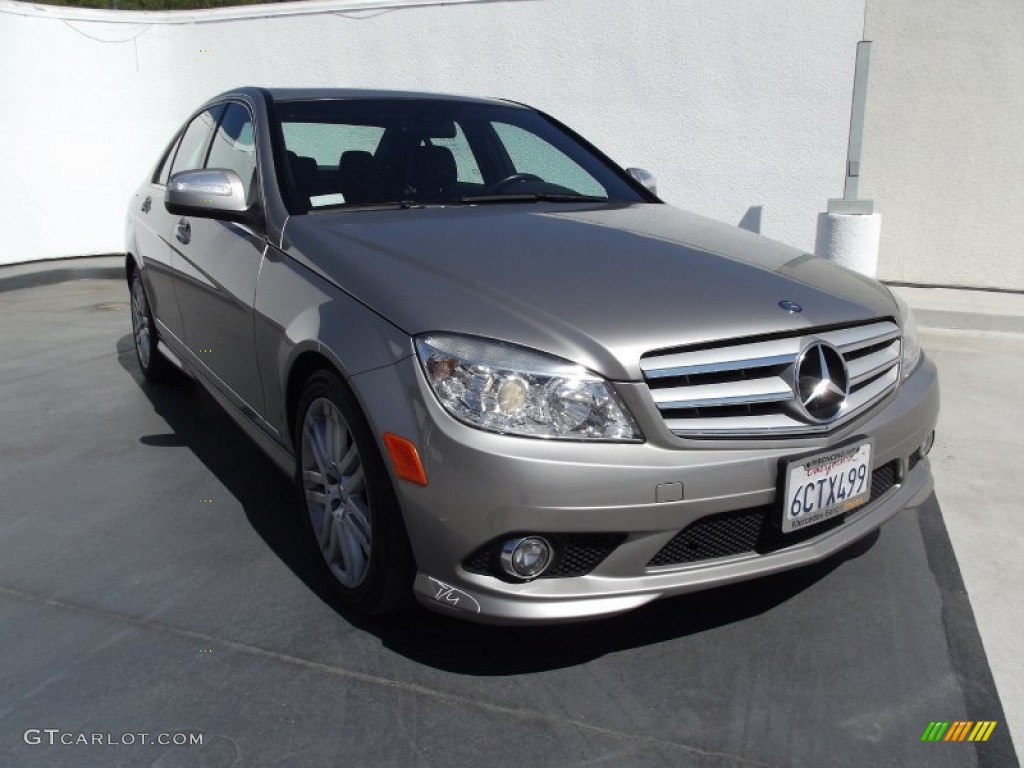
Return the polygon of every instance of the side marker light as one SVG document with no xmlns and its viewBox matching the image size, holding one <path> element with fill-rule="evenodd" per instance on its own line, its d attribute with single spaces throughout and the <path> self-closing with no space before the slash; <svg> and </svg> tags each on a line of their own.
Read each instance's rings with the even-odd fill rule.
<svg viewBox="0 0 1024 768">
<path fill-rule="evenodd" d="M 391 433 L 384 433 L 383 439 L 398 477 L 409 482 L 423 486 L 428 486 L 427 477 L 415 445 L 412 441 Z"/>
</svg>

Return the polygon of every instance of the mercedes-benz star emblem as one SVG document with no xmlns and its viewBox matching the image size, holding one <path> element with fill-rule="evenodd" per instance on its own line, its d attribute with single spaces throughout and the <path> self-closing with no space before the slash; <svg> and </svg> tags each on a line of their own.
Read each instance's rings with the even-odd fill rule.
<svg viewBox="0 0 1024 768">
<path fill-rule="evenodd" d="M 801 305 L 791 300 L 782 300 L 778 302 L 778 306 L 790 313 L 800 313 L 803 309 Z"/>
<path fill-rule="evenodd" d="M 798 401 L 808 417 L 820 423 L 832 421 L 840 414 L 846 402 L 849 390 L 849 379 L 848 372 L 844 359 L 838 350 L 828 342 L 817 340 L 807 346 L 801 354 L 795 367 L 795 389 Z"/>
</svg>

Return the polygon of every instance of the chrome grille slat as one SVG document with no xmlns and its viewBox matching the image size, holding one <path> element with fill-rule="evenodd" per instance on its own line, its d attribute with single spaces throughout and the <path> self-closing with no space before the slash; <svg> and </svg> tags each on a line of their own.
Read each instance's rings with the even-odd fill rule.
<svg viewBox="0 0 1024 768">
<path fill-rule="evenodd" d="M 726 372 L 758 367 L 774 367 L 787 365 L 792 359 L 792 355 L 780 355 L 772 357 L 754 358 L 740 360 L 726 361 L 715 363 L 696 364 L 667 368 L 653 369 L 644 372 L 647 378 L 664 378 Z"/>
<path fill-rule="evenodd" d="M 899 328 L 894 322 L 884 321 L 862 326 L 821 333 L 816 335 L 838 347 L 844 355 L 864 347 L 880 343 L 884 341 L 899 338 L 900 334 Z"/>
<path fill-rule="evenodd" d="M 893 342 L 882 349 L 865 356 L 856 358 L 848 361 L 848 370 L 850 378 L 851 386 L 856 386 L 862 382 L 886 370 L 899 362 L 899 342 Z"/>
<path fill-rule="evenodd" d="M 866 407 L 885 394 L 896 383 L 898 375 L 898 367 L 895 367 L 878 379 L 850 393 L 847 410 L 854 413 Z"/>
<path fill-rule="evenodd" d="M 752 437 L 826 432 L 850 420 L 890 392 L 898 382 L 901 347 L 899 326 L 886 319 L 846 328 L 801 331 L 790 336 L 760 340 L 742 339 L 693 350 L 672 350 L 645 354 L 641 360 L 641 368 L 655 404 L 664 417 L 668 427 L 675 435 L 697 437 Z M 800 412 L 789 377 L 802 349 L 815 338 L 827 341 L 839 349 L 847 366 L 851 390 L 840 416 L 827 424 L 813 423 Z"/>
<path fill-rule="evenodd" d="M 776 414 L 734 417 L 668 418 L 665 422 L 672 432 L 681 435 L 706 436 L 735 436 L 769 434 L 780 432 L 791 433 L 820 431 L 819 427 L 806 424 L 781 413 Z"/>
<path fill-rule="evenodd" d="M 658 407 L 663 410 L 672 409 L 717 406 L 744 403 L 754 403 L 777 402 L 792 398 L 792 388 L 778 376 L 774 377 L 713 384 L 696 385 L 654 390 L 652 394 Z"/>
<path fill-rule="evenodd" d="M 799 339 L 788 338 L 779 340 L 743 344 L 725 348 L 721 347 L 649 357 L 641 360 L 641 368 L 646 378 L 650 379 L 738 370 L 749 368 L 785 365 L 791 362 L 799 351 Z"/>
</svg>

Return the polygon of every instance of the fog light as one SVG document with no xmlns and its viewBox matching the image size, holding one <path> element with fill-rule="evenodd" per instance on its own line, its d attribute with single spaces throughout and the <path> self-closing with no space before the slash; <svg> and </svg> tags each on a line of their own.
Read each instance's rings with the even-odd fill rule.
<svg viewBox="0 0 1024 768">
<path fill-rule="evenodd" d="M 516 578 L 526 580 L 534 579 L 543 573 L 552 561 L 552 548 L 548 541 L 538 536 L 529 536 L 509 540 L 503 545 L 500 558 L 502 567 L 508 574 Z"/>
<path fill-rule="evenodd" d="M 926 439 L 919 449 L 919 453 L 922 458 L 927 456 L 934 445 L 935 437 L 935 433 L 933 430 Z"/>
</svg>

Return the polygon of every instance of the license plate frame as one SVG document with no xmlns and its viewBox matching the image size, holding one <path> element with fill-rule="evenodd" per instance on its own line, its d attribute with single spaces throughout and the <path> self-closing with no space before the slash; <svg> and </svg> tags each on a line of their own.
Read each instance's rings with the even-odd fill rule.
<svg viewBox="0 0 1024 768">
<path fill-rule="evenodd" d="M 873 439 L 860 436 L 828 448 L 795 457 L 787 457 L 779 461 L 779 479 L 780 502 L 777 506 L 777 519 L 783 534 L 801 531 L 862 506 L 870 501 L 874 455 Z"/>
</svg>

